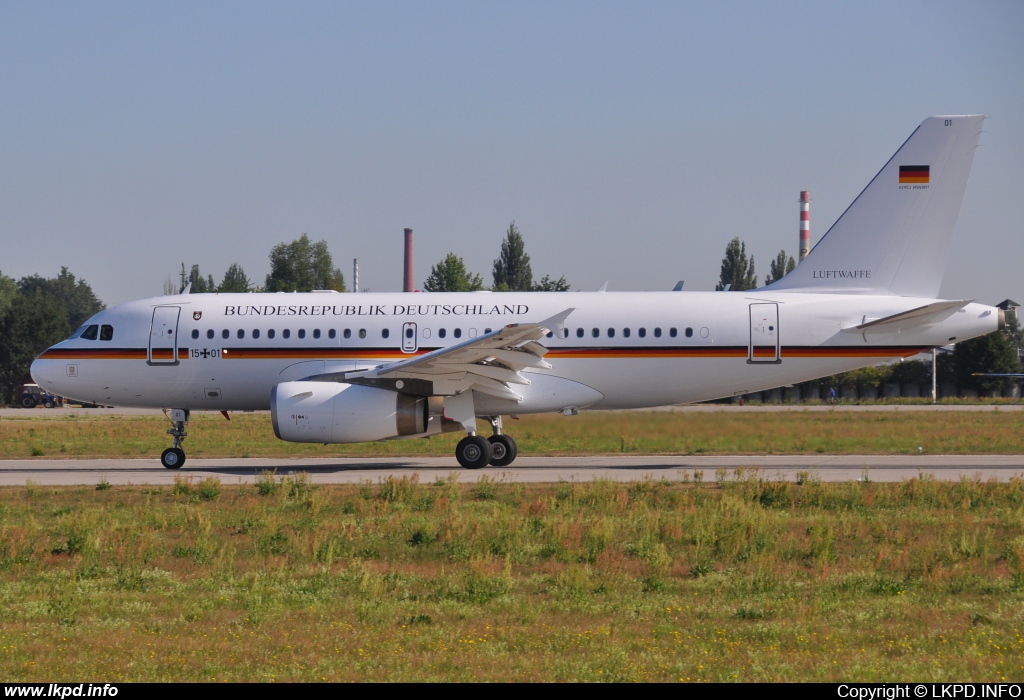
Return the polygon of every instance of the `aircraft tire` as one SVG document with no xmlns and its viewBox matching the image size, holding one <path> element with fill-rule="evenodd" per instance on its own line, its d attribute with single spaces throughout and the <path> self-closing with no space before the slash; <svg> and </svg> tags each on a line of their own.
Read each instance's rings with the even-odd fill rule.
<svg viewBox="0 0 1024 700">
<path fill-rule="evenodd" d="M 467 469 L 479 469 L 488 465 L 491 460 L 491 443 L 486 439 L 477 435 L 470 435 L 460 441 L 456 448 L 456 457 L 461 466 Z"/>
<path fill-rule="evenodd" d="M 179 448 L 166 448 L 161 455 L 161 462 L 164 467 L 168 469 L 179 469 L 185 462 L 185 452 Z"/>
<path fill-rule="evenodd" d="M 508 466 L 514 461 L 517 456 L 517 446 L 515 440 L 511 437 L 504 434 L 490 436 L 489 440 L 491 447 L 492 454 L 490 462 L 491 466 L 500 467 Z"/>
</svg>

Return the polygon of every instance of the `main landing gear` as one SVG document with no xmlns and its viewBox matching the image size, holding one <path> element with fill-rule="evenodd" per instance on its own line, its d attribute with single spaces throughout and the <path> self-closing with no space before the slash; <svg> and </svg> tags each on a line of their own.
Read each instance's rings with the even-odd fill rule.
<svg viewBox="0 0 1024 700">
<path fill-rule="evenodd" d="M 500 415 L 486 418 L 494 431 L 490 438 L 484 438 L 474 433 L 470 434 L 459 442 L 456 448 L 456 458 L 463 467 L 469 469 L 479 469 L 488 465 L 502 467 L 510 465 L 515 459 L 517 455 L 517 445 L 513 438 L 501 432 L 502 424 Z"/>
<path fill-rule="evenodd" d="M 161 456 L 161 464 L 168 469 L 178 469 L 186 462 L 186 456 L 180 446 L 187 435 L 186 429 L 189 419 L 189 411 L 185 409 L 172 409 L 169 416 L 173 426 L 165 432 L 174 438 L 173 446 L 164 450 Z"/>
</svg>

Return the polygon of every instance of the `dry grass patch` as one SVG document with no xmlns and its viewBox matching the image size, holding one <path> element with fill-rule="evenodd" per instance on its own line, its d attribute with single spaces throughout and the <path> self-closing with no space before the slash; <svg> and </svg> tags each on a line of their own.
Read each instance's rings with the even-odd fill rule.
<svg viewBox="0 0 1024 700">
<path fill-rule="evenodd" d="M 1024 481 L 941 483 L 921 478 L 898 484 L 780 484 L 748 470 L 739 479 L 698 486 L 649 481 L 532 485 L 405 478 L 355 486 L 315 486 L 302 477 L 265 475 L 256 486 L 182 480 L 169 488 L 3 488 L 0 495 L 0 674 L 11 680 L 74 678 L 90 680 L 828 680 L 963 679 L 979 681 L 1019 678 L 1024 668 Z"/>
<path fill-rule="evenodd" d="M 611 454 L 626 452 L 645 454 L 917 454 L 919 448 L 931 454 L 1013 454 L 1020 451 L 1020 436 L 1024 429 L 1024 412 L 748 412 L 734 409 L 706 413 L 634 412 L 593 412 L 570 418 L 557 415 L 526 416 L 505 426 L 518 441 L 521 453 L 537 455 Z M 165 418 L 144 416 L 106 416 L 33 419 L 29 418 L 0 418 L 0 454 L 3 458 L 124 457 L 155 457 L 168 445 Z M 217 414 L 194 414 L 186 447 L 191 457 L 291 457 L 452 455 L 458 434 L 423 439 L 349 445 L 320 445 L 285 443 L 275 439 L 268 414 L 235 414 L 230 423 Z"/>
</svg>

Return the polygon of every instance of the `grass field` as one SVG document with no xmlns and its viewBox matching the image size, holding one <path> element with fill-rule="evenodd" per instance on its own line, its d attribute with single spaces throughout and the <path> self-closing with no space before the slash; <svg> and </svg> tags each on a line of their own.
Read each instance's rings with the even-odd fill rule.
<svg viewBox="0 0 1024 700">
<path fill-rule="evenodd" d="M 1024 669 L 1024 481 L 942 483 L 920 478 L 899 484 L 777 483 L 747 471 L 736 481 L 710 483 L 697 473 L 688 484 L 599 482 L 528 486 L 483 480 L 463 486 L 455 477 L 425 485 L 409 479 L 357 486 L 316 487 L 299 475 L 282 479 L 265 475 L 253 486 L 223 484 L 214 479 L 162 488 L 112 487 L 46 489 L 36 486 L 0 489 L 0 672 L 4 680 L 330 680 L 860 680 L 1020 680 Z"/>
<path fill-rule="evenodd" d="M 1024 433 L 1024 411 L 989 412 L 753 412 L 733 409 L 710 413 L 632 412 L 592 412 L 573 417 L 539 415 L 506 421 L 506 431 L 517 439 L 521 454 L 544 455 L 611 454 L 629 451 L 644 454 L 916 454 L 919 446 L 931 454 L 1019 454 Z M 57 457 L 155 457 L 171 442 L 164 432 L 169 423 L 160 416 L 74 416 L 35 418 L 0 418 L 0 458 Z M 190 425 L 186 449 L 190 457 L 244 457 L 426 455 L 451 455 L 460 435 L 454 434 L 433 438 L 350 445 L 313 445 L 285 443 L 275 439 L 268 413 L 234 415 L 230 423 L 218 414 L 196 414 Z"/>
</svg>

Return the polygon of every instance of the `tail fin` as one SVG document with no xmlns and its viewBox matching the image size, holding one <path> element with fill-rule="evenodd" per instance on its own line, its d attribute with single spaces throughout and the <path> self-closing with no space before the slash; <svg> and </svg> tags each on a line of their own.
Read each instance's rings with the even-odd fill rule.
<svg viewBox="0 0 1024 700">
<path fill-rule="evenodd" d="M 861 193 L 795 270 L 770 286 L 771 290 L 803 290 L 820 292 L 881 293 L 933 298 L 937 296 L 946 267 L 950 242 L 955 229 L 984 118 L 980 115 L 934 116 L 924 121 Z"/>
</svg>

